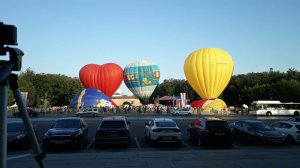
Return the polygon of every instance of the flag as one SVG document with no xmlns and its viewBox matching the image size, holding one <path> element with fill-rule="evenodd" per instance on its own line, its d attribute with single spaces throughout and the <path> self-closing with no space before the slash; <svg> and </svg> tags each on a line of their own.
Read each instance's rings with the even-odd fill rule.
<svg viewBox="0 0 300 168">
<path fill-rule="evenodd" d="M 186 93 L 180 93 L 181 99 L 181 106 L 182 108 L 186 107 Z"/>
</svg>

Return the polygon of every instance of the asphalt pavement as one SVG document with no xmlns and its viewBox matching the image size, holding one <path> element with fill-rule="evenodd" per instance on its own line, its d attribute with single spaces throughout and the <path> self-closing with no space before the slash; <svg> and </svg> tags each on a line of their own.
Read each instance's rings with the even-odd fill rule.
<svg viewBox="0 0 300 168">
<path fill-rule="evenodd" d="M 221 149 L 198 150 L 182 151 L 135 151 L 109 152 L 77 153 L 66 153 L 48 154 L 44 162 L 45 162 L 46 167 L 53 168 L 133 168 L 185 168 L 190 167 L 213 168 L 254 168 L 265 168 L 269 167 L 276 168 L 294 168 L 299 166 L 300 152 L 298 149 L 288 148 L 290 149 L 259 149 L 235 150 Z M 8 157 L 8 168 L 32 168 L 39 167 L 31 155 L 24 156 L 18 158 Z"/>
</svg>

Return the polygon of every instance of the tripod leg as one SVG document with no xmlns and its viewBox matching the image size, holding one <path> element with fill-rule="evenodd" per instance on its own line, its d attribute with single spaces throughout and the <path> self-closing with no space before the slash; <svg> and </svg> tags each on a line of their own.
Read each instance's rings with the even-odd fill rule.
<svg viewBox="0 0 300 168">
<path fill-rule="evenodd" d="M 8 87 L 7 80 L 4 81 L 4 82 L 0 84 L 0 130 L 1 128 L 0 137 L 0 167 L 2 168 L 6 168 L 7 166 L 7 119 L 7 99 Z"/>
<path fill-rule="evenodd" d="M 29 118 L 29 116 L 28 114 L 20 93 L 17 82 L 17 75 L 13 74 L 11 74 L 9 78 L 9 84 L 12 91 L 22 118 L 24 124 L 27 131 L 29 135 L 30 139 L 34 152 L 36 155 L 35 157 L 41 168 L 45 168 L 43 160 L 45 156 L 45 153 L 41 151 L 38 141 L 36 136 Z"/>
</svg>

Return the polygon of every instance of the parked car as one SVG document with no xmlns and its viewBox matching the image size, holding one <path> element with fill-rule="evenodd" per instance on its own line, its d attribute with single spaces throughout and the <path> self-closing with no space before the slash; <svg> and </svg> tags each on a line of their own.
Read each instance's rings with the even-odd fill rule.
<svg viewBox="0 0 300 168">
<path fill-rule="evenodd" d="M 86 109 L 80 109 L 79 112 L 76 113 L 76 116 L 81 117 L 88 116 L 97 117 L 99 114 L 98 108 L 90 108 Z"/>
<path fill-rule="evenodd" d="M 39 112 L 31 108 L 27 108 L 26 110 L 27 110 L 29 116 L 32 117 L 37 117 L 39 114 Z M 20 113 L 18 110 L 16 111 L 12 114 L 14 117 L 20 117 Z"/>
<path fill-rule="evenodd" d="M 280 122 L 276 122 L 272 124 L 271 123 L 271 128 L 272 127 L 279 132 L 284 133 L 286 138 L 286 143 L 290 144 L 299 143 L 300 143 L 300 122 L 282 121 L 278 121 Z"/>
<path fill-rule="evenodd" d="M 129 128 L 130 123 L 126 118 L 125 116 L 108 116 L 103 118 L 98 127 L 96 133 L 95 140 L 95 144 L 97 148 L 107 144 L 117 144 L 124 145 L 124 144 L 128 147 L 129 147 L 131 142 L 131 138 L 130 127 Z"/>
<path fill-rule="evenodd" d="M 189 116 L 193 114 L 193 111 L 191 109 L 187 108 L 180 108 L 176 110 L 173 110 L 171 113 L 171 114 L 176 116 L 183 115 L 188 115 Z"/>
<path fill-rule="evenodd" d="M 150 122 L 145 123 L 145 139 L 150 143 L 148 144 L 152 145 L 155 143 L 174 143 L 178 146 L 181 146 L 182 137 L 181 136 L 181 130 L 173 120 L 169 118 L 155 118 L 149 121 Z"/>
<path fill-rule="evenodd" d="M 7 142 L 8 148 L 18 149 L 22 150 L 25 149 L 30 146 L 30 142 L 29 135 L 27 132 L 24 124 L 23 121 L 8 121 L 7 124 Z M 36 128 L 33 124 L 33 128 L 36 134 L 37 134 Z"/>
<path fill-rule="evenodd" d="M 300 117 L 293 117 L 291 118 L 290 118 L 286 121 L 295 122 L 300 122 Z"/>
<path fill-rule="evenodd" d="M 285 136 L 284 134 L 277 131 L 264 122 L 263 121 L 255 120 L 240 120 L 242 121 L 238 121 L 231 123 L 232 134 L 233 134 L 234 139 L 243 141 L 256 144 L 258 145 L 263 144 L 267 144 L 265 145 L 272 144 L 283 144 L 285 141 Z"/>
<path fill-rule="evenodd" d="M 82 148 L 84 143 L 87 142 L 88 138 L 88 127 L 86 123 L 83 119 L 84 118 L 74 117 L 65 117 L 67 118 L 62 118 L 58 119 L 54 125 L 52 125 L 50 129 L 44 134 L 43 145 L 45 149 L 47 149 L 54 146 L 74 146 L 80 149 Z"/>
<path fill-rule="evenodd" d="M 228 147 L 232 147 L 232 136 L 230 128 L 226 120 L 220 119 L 222 118 L 210 117 L 199 117 L 194 120 L 188 127 L 187 132 L 187 138 L 191 141 L 192 141 L 196 142 L 198 146 L 215 145 L 224 145 Z"/>
</svg>

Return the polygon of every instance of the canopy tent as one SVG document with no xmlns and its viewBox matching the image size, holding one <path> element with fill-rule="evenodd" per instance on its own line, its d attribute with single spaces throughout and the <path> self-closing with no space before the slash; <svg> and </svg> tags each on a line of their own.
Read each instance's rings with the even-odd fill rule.
<svg viewBox="0 0 300 168">
<path fill-rule="evenodd" d="M 111 99 L 103 93 L 100 91 L 94 88 L 87 88 L 77 93 L 74 97 L 70 104 L 70 107 L 73 108 L 84 108 L 99 107 L 97 108 L 104 107 L 111 107 L 112 105 L 113 104 Z"/>
</svg>

